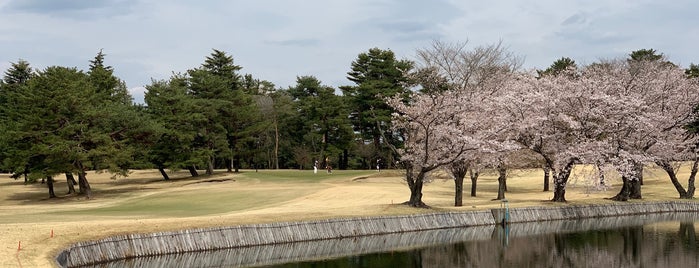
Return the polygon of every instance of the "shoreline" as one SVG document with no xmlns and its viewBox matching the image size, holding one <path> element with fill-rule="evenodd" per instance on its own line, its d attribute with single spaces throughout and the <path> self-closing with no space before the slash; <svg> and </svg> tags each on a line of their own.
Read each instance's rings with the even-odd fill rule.
<svg viewBox="0 0 699 268">
<path fill-rule="evenodd" d="M 346 218 L 295 222 L 281 222 L 223 227 L 193 229 L 145 234 L 130 234 L 76 243 L 61 251 L 54 259 L 58 267 L 71 267 L 101 263 L 125 259 L 169 254 L 266 245 L 388 234 L 452 228 L 496 225 L 503 209 L 492 209 L 488 211 L 469 211 L 390 216 Z M 550 207 L 534 207 L 506 208 L 509 213 L 507 223 L 518 223 L 565 220 L 679 212 L 699 212 L 699 201 L 662 201 L 640 203 L 581 205 Z"/>
</svg>

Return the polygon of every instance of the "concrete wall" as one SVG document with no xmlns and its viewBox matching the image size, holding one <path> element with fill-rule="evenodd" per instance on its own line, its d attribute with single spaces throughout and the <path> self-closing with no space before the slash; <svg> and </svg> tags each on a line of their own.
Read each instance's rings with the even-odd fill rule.
<svg viewBox="0 0 699 268">
<path fill-rule="evenodd" d="M 276 223 L 177 231 L 146 234 L 133 234 L 77 243 L 62 251 L 56 258 L 58 265 L 62 267 L 72 267 L 129 258 L 167 254 L 276 244 L 329 239 L 398 233 L 449 228 L 481 226 L 496 224 L 495 213 L 488 211 L 476 211 L 474 212 L 454 212 L 416 215 L 374 217 L 369 218 L 336 219 L 291 223 Z M 576 219 L 669 212 L 699 212 L 699 202 L 673 202 L 641 203 L 602 205 L 570 206 L 539 208 L 524 208 L 508 209 L 510 223 Z"/>
</svg>

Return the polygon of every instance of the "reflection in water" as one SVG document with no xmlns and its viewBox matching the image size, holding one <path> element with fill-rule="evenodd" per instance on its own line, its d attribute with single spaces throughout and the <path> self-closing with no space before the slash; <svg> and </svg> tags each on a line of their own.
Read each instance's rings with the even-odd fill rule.
<svg viewBox="0 0 699 268">
<path fill-rule="evenodd" d="M 511 237 L 506 245 L 494 240 L 486 241 L 476 241 L 421 249 L 422 262 L 414 267 L 697 267 L 699 263 L 699 246 L 696 241 L 695 228 L 696 222 L 673 222 L 660 225 L 646 225 L 621 227 L 613 229 L 583 231 L 571 233 L 557 233 L 523 237 Z"/>
<path fill-rule="evenodd" d="M 500 226 L 486 226 L 457 229 L 448 229 L 386 235 L 328 240 L 170 255 L 125 260 L 103 264 L 95 267 L 318 267 L 631 267 L 696 267 L 699 263 L 699 248 L 695 230 L 699 217 L 697 213 L 657 214 L 583 220 L 512 224 L 504 228 Z"/>
</svg>

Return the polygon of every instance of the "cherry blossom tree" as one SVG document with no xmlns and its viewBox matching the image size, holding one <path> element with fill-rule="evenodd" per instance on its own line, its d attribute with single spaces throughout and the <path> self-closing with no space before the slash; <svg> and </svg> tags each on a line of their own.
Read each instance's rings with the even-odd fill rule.
<svg viewBox="0 0 699 268">
<path fill-rule="evenodd" d="M 406 180 L 411 192 L 410 199 L 405 204 L 415 207 L 428 207 L 422 200 L 422 190 L 426 176 L 429 172 L 446 165 L 452 164 L 468 151 L 475 150 L 474 141 L 470 136 L 463 132 L 460 116 L 463 112 L 462 107 L 452 100 L 458 97 L 454 92 L 448 91 L 432 94 L 425 94 L 415 93 L 406 104 L 401 98 L 388 99 L 388 103 L 397 111 L 394 115 L 393 122 L 395 130 L 404 133 L 404 148 L 397 150 L 400 156 L 400 162 L 406 170 Z"/>
<path fill-rule="evenodd" d="M 694 197 L 695 188 L 694 184 L 699 164 L 698 150 L 699 138 L 695 135 L 687 135 L 686 127 L 694 118 L 695 108 L 699 103 L 699 78 L 687 77 L 683 70 L 673 65 L 651 63 L 644 65 L 644 71 L 654 76 L 653 82 L 645 84 L 653 94 L 648 94 L 648 102 L 651 106 L 649 110 L 649 120 L 654 127 L 648 130 L 655 139 L 655 141 L 648 151 L 656 164 L 667 173 L 670 180 L 677 191 L 680 198 L 689 199 Z M 682 186 L 677 176 L 678 170 L 687 160 L 692 164 L 688 179 L 687 190 Z"/>
<path fill-rule="evenodd" d="M 684 76 L 683 69 L 664 61 L 632 61 L 612 60 L 588 66 L 583 75 L 589 85 L 602 93 L 599 103 L 604 103 L 603 138 L 606 146 L 598 152 L 601 160 L 611 166 L 621 175 L 623 184 L 618 194 L 611 199 L 622 201 L 641 198 L 642 171 L 645 164 L 654 162 L 666 171 L 677 188 L 671 165 L 672 161 L 687 161 L 696 159 L 692 141 L 687 139 L 683 127 L 687 123 L 693 109 L 698 102 L 699 89 Z M 683 189 L 678 188 L 680 195 L 684 195 Z"/>
<path fill-rule="evenodd" d="M 608 61 L 587 66 L 582 72 L 581 76 L 582 86 L 588 89 L 590 99 L 595 107 L 588 112 L 596 114 L 591 121 L 597 124 L 596 128 L 600 130 L 598 140 L 604 144 L 597 150 L 598 158 L 594 163 L 598 165 L 607 165 L 611 167 L 621 175 L 623 184 L 619 193 L 611 199 L 625 201 L 631 198 L 641 198 L 640 184 L 643 164 L 650 160 L 645 152 L 653 143 L 653 139 L 644 131 L 650 127 L 647 117 L 645 104 L 643 97 L 648 90 L 642 86 L 641 77 L 635 76 L 629 70 L 627 62 L 623 61 Z"/>
<path fill-rule="evenodd" d="M 500 175 L 500 189 L 497 199 L 504 198 L 507 166 L 523 164 L 511 162 L 522 160 L 510 157 L 523 147 L 538 155 L 553 174 L 554 194 L 552 201 L 565 202 L 566 186 L 575 165 L 582 164 L 597 165 L 601 177 L 606 169 L 612 169 L 621 175 L 623 184 L 619 193 L 613 199 L 622 201 L 642 197 L 640 188 L 643 168 L 646 163 L 656 163 L 667 173 L 683 199 L 694 195 L 694 179 L 697 172 L 697 137 L 687 137 L 684 127 L 693 120 L 692 113 L 699 102 L 697 81 L 686 76 L 680 68 L 665 61 L 635 61 L 613 60 L 596 63 L 583 68 L 559 70 L 556 75 L 537 76 L 531 72 L 515 72 L 506 65 L 491 65 L 487 68 L 472 68 L 466 65 L 469 54 L 459 45 L 436 43 L 432 49 L 421 51 L 422 65 L 412 76 L 422 87 L 422 93 L 415 93 L 409 101 L 394 99 L 388 102 L 399 112 L 393 117 L 396 127 L 405 133 L 405 149 L 399 152 L 407 172 L 406 178 L 411 191 L 410 206 L 422 206 L 422 186 L 426 173 L 443 166 L 452 173 L 455 179 L 455 204 L 460 205 L 463 179 L 467 173 L 477 179 L 480 166 L 497 169 Z M 687 191 L 682 187 L 676 175 L 677 163 L 682 161 L 693 161 Z"/>
<path fill-rule="evenodd" d="M 520 69 L 523 62 L 522 58 L 507 50 L 506 46 L 501 42 L 493 44 L 468 48 L 468 42 L 460 42 L 450 43 L 438 41 L 434 41 L 431 47 L 418 50 L 418 75 L 427 72 L 429 76 L 439 79 L 430 79 L 435 83 L 421 84 L 425 91 L 477 89 L 482 83 L 490 83 L 503 73 L 513 72 Z"/>
<path fill-rule="evenodd" d="M 462 134 L 469 135 L 476 149 L 467 154 L 461 154 L 460 158 L 444 168 L 453 176 L 455 184 L 455 206 L 462 206 L 463 180 L 468 172 L 472 182 L 471 196 L 476 196 L 476 184 L 481 164 L 493 162 L 488 157 L 502 158 L 502 155 L 492 153 L 508 150 L 500 143 L 506 139 L 495 134 L 498 128 L 497 120 L 492 119 L 493 114 L 492 105 L 493 96 L 503 89 L 502 82 L 506 76 L 520 68 L 522 62 L 520 58 L 509 52 L 501 42 L 489 45 L 475 47 L 471 49 L 467 48 L 467 42 L 459 43 L 446 43 L 435 40 L 431 47 L 418 50 L 418 66 L 417 71 L 411 73 L 412 80 L 421 86 L 421 92 L 428 94 L 440 94 L 448 91 L 451 97 L 448 101 L 453 102 L 455 107 L 460 107 L 461 111 L 458 115 Z M 500 166 L 502 170 L 507 170 L 501 161 L 496 166 Z M 504 177 L 502 176 L 503 188 L 505 184 Z M 504 192 L 498 196 L 504 196 Z"/>
<path fill-rule="evenodd" d="M 509 125 L 510 139 L 538 154 L 542 157 L 553 173 L 554 189 L 553 201 L 560 202 L 566 202 L 565 196 L 566 186 L 572 170 L 576 164 L 595 162 L 599 156 L 595 153 L 604 143 L 599 139 L 603 129 L 599 123 L 602 117 L 601 112 L 603 104 L 598 101 L 601 97 L 599 92 L 593 87 L 585 86 L 586 80 L 582 77 L 573 73 L 564 75 L 544 76 L 538 79 L 532 74 L 521 74 L 508 80 L 507 94 L 500 94 L 498 103 L 506 113 L 502 118 L 503 124 Z"/>
</svg>

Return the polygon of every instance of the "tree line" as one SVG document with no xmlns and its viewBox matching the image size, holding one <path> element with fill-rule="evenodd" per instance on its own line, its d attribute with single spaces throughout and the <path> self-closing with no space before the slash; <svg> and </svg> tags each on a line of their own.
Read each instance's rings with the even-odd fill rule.
<svg viewBox="0 0 699 268">
<path fill-rule="evenodd" d="M 283 168 L 307 169 L 317 160 L 323 165 L 343 169 L 369 169 L 379 163 L 386 168 L 404 168 L 411 193 L 409 205 L 422 206 L 422 186 L 429 172 L 445 167 L 454 176 L 456 192 L 455 204 L 460 205 L 464 176 L 469 175 L 474 196 L 478 176 L 483 168 L 497 169 L 501 184 L 498 199 L 505 198 L 507 168 L 541 167 L 545 170 L 544 187 L 546 191 L 552 174 L 557 201 L 564 201 L 565 185 L 573 164 L 595 164 L 601 174 L 611 169 L 624 175 L 624 189 L 634 189 L 640 163 L 656 163 L 670 174 L 678 161 L 694 160 L 695 139 L 685 134 L 697 130 L 695 117 L 697 65 L 684 70 L 651 49 L 632 52 L 628 60 L 610 60 L 579 67 L 570 58 L 562 58 L 544 70 L 521 70 L 522 59 L 510 52 L 500 43 L 468 49 L 465 43 L 435 43 L 431 46 L 417 51 L 418 61 L 399 60 L 392 51 L 374 48 L 359 54 L 350 67 L 346 77 L 354 84 L 335 88 L 325 85 L 314 76 L 299 76 L 293 86 L 278 89 L 273 83 L 242 72 L 230 54 L 216 49 L 198 66 L 164 80 L 155 80 L 146 86 L 145 104 L 134 104 L 124 83 L 105 62 L 105 54 L 100 50 L 85 72 L 72 67 L 54 66 L 36 71 L 23 59 L 11 64 L 0 83 L 0 169 L 26 181 L 46 180 L 51 198 L 55 196 L 52 185 L 55 177 L 65 175 L 71 193 L 92 195 L 85 171 L 96 170 L 126 176 L 129 169 L 156 168 L 168 181 L 168 170 L 187 170 L 195 177 L 201 169 L 208 175 L 221 168 L 235 173 L 242 168 L 278 169 Z M 665 159 L 657 156 L 660 147 L 667 148 Z"/>
<path fill-rule="evenodd" d="M 91 190 L 85 174 L 88 170 L 105 171 L 125 176 L 129 169 L 157 168 L 168 181 L 167 170 L 187 170 L 195 177 L 202 170 L 211 175 L 215 169 L 238 170 L 242 168 L 309 169 L 317 159 L 321 164 L 341 169 L 369 169 L 379 158 L 384 163 L 393 163 L 396 155 L 387 148 L 386 143 L 399 144 L 397 138 L 379 133 L 379 126 L 390 126 L 392 110 L 382 98 L 406 93 L 404 73 L 413 67 L 411 62 L 397 59 L 392 51 L 374 48 L 358 55 L 346 77 L 355 84 L 336 89 L 311 76 L 297 77 L 296 85 L 279 89 L 271 82 L 241 73 L 242 67 L 235 64 L 232 56 L 223 51 L 214 49 L 201 65 L 163 80 L 155 80 L 146 86 L 145 104 L 134 104 L 122 79 L 115 76 L 113 68 L 105 63 L 105 55 L 101 50 L 91 62 L 86 72 L 73 67 L 51 66 L 41 70 L 34 70 L 28 61 L 20 60 L 11 64 L 0 83 L 0 169 L 28 182 L 42 180 L 48 183 L 50 196 L 54 198 L 53 183 L 56 176 L 65 175 L 72 194 L 74 184 L 79 186 L 78 193 L 90 196 Z"/>
<path fill-rule="evenodd" d="M 462 202 L 461 191 L 464 178 L 468 173 L 473 181 L 471 194 L 475 195 L 476 181 L 481 168 L 497 170 L 499 186 L 497 200 L 505 199 L 507 169 L 536 166 L 544 169 L 544 191 L 548 191 L 549 179 L 553 180 L 555 202 L 566 202 L 565 190 L 575 165 L 587 165 L 596 168 L 595 176 L 586 179 L 603 188 L 608 182 L 604 177 L 611 172 L 619 174 L 623 183 L 619 193 L 610 199 L 622 201 L 642 198 L 641 190 L 643 169 L 646 165 L 655 164 L 666 172 L 681 198 L 693 198 L 699 161 L 697 131 L 699 95 L 699 69 L 696 64 L 685 70 L 669 61 L 652 49 L 633 50 L 626 59 L 608 59 L 579 67 L 573 60 L 563 57 L 544 70 L 530 71 L 517 69 L 518 63 L 496 45 L 473 51 L 464 49 L 464 45 L 435 42 L 432 47 L 419 52 L 424 66 L 413 74 L 421 88 L 407 98 L 391 98 L 388 103 L 397 110 L 393 122 L 394 130 L 404 134 L 404 147 L 394 149 L 401 157 L 411 195 L 408 205 L 418 207 L 427 206 L 422 201 L 422 187 L 430 172 L 442 168 L 455 178 L 455 205 L 460 206 Z M 689 162 L 692 166 L 685 189 L 677 175 L 679 164 Z"/>
</svg>

